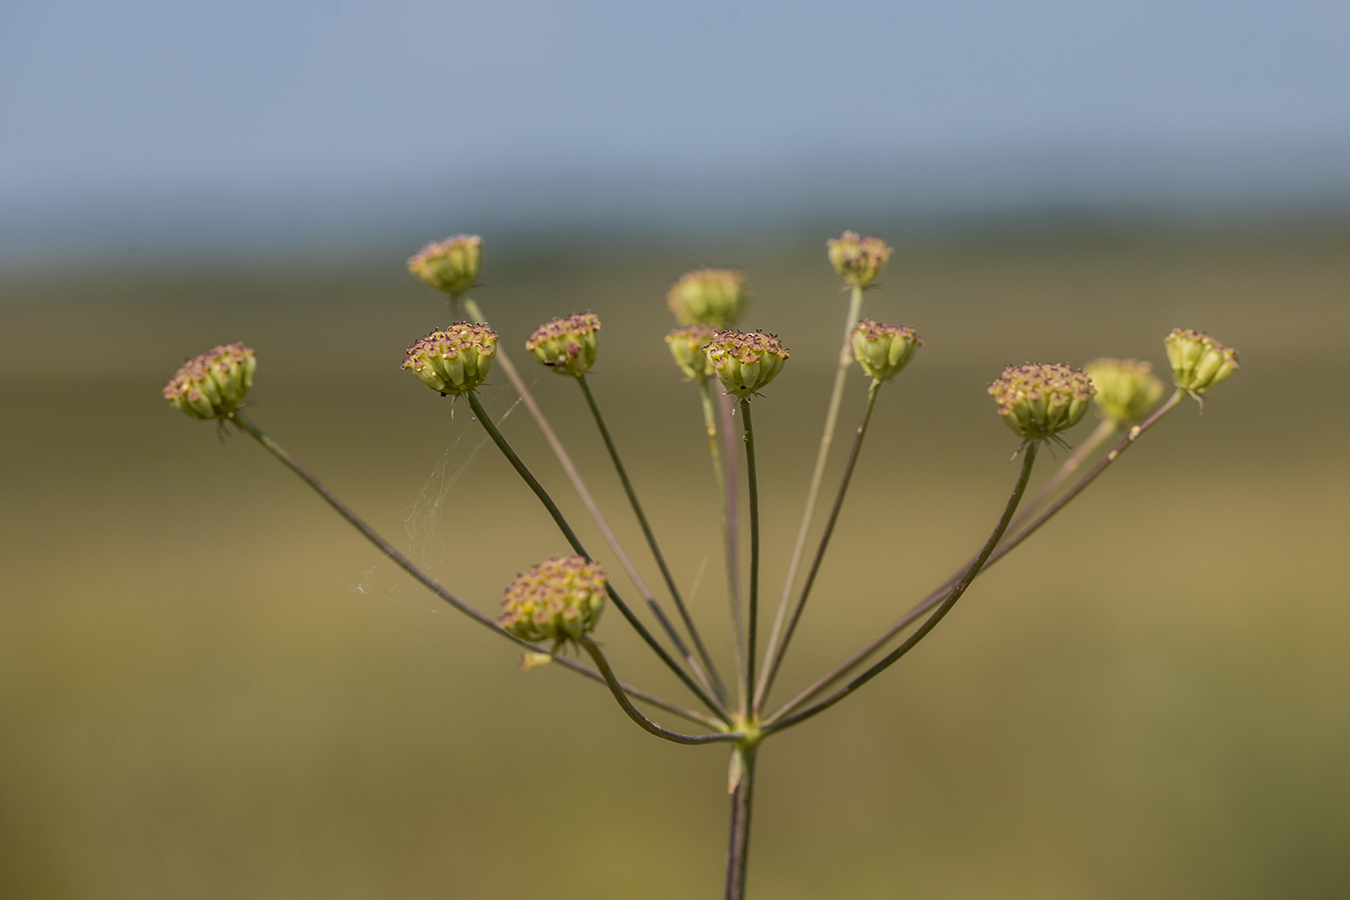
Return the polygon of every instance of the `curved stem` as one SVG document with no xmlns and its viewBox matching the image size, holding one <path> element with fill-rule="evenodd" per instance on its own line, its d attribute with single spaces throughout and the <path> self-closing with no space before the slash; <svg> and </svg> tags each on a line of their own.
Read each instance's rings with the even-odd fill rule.
<svg viewBox="0 0 1350 900">
<path fill-rule="evenodd" d="M 494 358 L 509 380 L 545 438 L 585 508 L 593 520 L 614 557 L 649 606 L 656 606 L 656 600 L 607 522 L 576 467 L 527 386 L 504 349 L 499 344 Z M 481 323 L 487 322 L 476 302 L 469 296 L 452 299 L 452 309 L 457 311 L 461 307 L 474 320 Z"/>
<path fill-rule="evenodd" d="M 793 636 L 821 566 L 841 510 L 870 420 L 881 384 L 879 380 L 873 379 L 868 391 L 868 399 L 863 418 L 857 430 L 837 493 L 805 582 L 779 642 L 770 646 L 770 653 L 766 656 L 762 678 L 755 696 L 754 710 L 758 712 L 767 696 Z M 776 632 L 781 623 L 776 621 L 775 626 Z"/>
<path fill-rule="evenodd" d="M 750 745 L 737 748 L 737 752 L 742 754 L 742 766 L 739 780 L 733 792 L 731 804 L 731 817 L 725 891 L 725 900 L 743 900 L 745 894 L 747 862 L 757 746 Z"/>
<path fill-rule="evenodd" d="M 877 637 L 827 673 L 773 713 L 773 717 L 779 717 L 800 706 L 846 675 L 869 658 L 897 634 L 904 630 L 925 613 L 939 603 L 959 576 L 959 571 L 889 626 Z M 1141 424 L 1132 428 L 1117 446 L 1046 511 L 1041 514 L 1029 525 L 1019 527 L 1013 536 L 1002 542 L 987 562 L 985 568 L 994 564 L 1018 546 L 1083 490 L 1141 436 L 1158 422 L 1180 402 L 1185 393 L 1179 390 Z"/>
<path fill-rule="evenodd" d="M 678 744 L 693 745 L 719 742 L 738 741 L 745 736 L 740 732 L 723 732 L 701 735 L 689 735 L 671 731 L 651 721 L 635 708 L 625 693 L 624 689 L 615 677 L 609 663 L 600 650 L 588 635 L 584 635 L 577 641 L 591 656 L 616 700 L 627 715 L 644 730 L 653 735 Z"/>
<path fill-rule="evenodd" d="M 546 508 L 575 552 L 588 560 L 592 558 L 582 545 L 549 495 L 515 453 L 492 421 L 474 391 L 465 394 L 476 417 L 499 449 Z M 720 718 L 730 722 L 730 716 L 721 703 L 691 677 L 656 639 L 622 599 L 611 583 L 607 589 L 610 597 L 625 618 L 649 646 L 676 675 L 692 691 Z"/>
<path fill-rule="evenodd" d="M 1023 504 L 1022 510 L 1008 529 L 1015 534 L 1024 523 L 1042 507 L 1090 455 L 1115 432 L 1118 426 L 1114 420 L 1107 418 L 1101 420 L 1098 425 L 1088 437 L 1076 447 L 1055 472 L 1030 500 Z"/>
<path fill-rule="evenodd" d="M 549 653 L 549 647 L 522 640 L 501 627 L 496 620 L 470 605 L 435 580 L 399 551 L 345 504 L 310 471 L 243 414 L 237 411 L 228 418 L 242 431 L 248 434 L 310 487 L 344 519 L 405 572 L 435 595 L 489 630 L 532 652 Z M 642 690 L 624 684 L 624 690 L 631 695 L 688 720 L 716 727 L 719 721 Z M 599 672 L 584 665 L 562 657 L 555 657 L 555 661 L 568 669 L 600 682 L 605 681 Z"/>
<path fill-rule="evenodd" d="M 577 379 L 641 529 L 688 633 L 699 655 L 698 661 L 691 654 L 654 599 L 649 605 L 696 676 L 725 706 L 726 696 L 722 682 L 677 587 L 624 466 L 584 375 Z"/>
<path fill-rule="evenodd" d="M 841 406 L 847 373 L 852 361 L 851 344 L 851 333 L 859 318 L 863 293 L 862 289 L 855 286 L 852 290 L 836 374 L 827 409 L 824 427 L 808 490 L 806 502 L 786 574 L 774 623 L 766 647 L 770 658 L 782 657 L 776 649 L 782 639 L 797 575 L 802 559 Z"/>
<path fill-rule="evenodd" d="M 974 562 L 932 615 L 900 645 L 841 689 L 813 706 L 764 725 L 762 731 L 766 734 L 793 726 L 829 708 L 865 684 L 901 658 L 935 628 L 965 592 L 994 551 L 1010 523 L 1027 485 L 1037 455 L 1038 443 L 1033 441 L 1026 445 L 1023 463 L 1018 479 L 1000 520 Z"/>
<path fill-rule="evenodd" d="M 758 616 L 758 595 L 760 552 L 759 539 L 759 510 L 756 463 L 752 421 L 749 400 L 741 397 L 740 406 L 743 418 L 744 439 L 746 450 L 751 552 L 748 597 L 748 621 L 747 625 L 744 678 L 745 684 L 745 696 L 747 704 L 754 695 L 755 687 L 756 644 Z"/>
</svg>

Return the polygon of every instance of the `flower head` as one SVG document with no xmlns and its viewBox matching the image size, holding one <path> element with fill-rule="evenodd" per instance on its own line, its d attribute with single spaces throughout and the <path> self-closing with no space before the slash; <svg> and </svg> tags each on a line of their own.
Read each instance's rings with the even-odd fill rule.
<svg viewBox="0 0 1350 900">
<path fill-rule="evenodd" d="M 877 381 L 885 381 L 899 373 L 911 359 L 915 351 L 923 343 L 913 328 L 878 323 L 870 319 L 862 319 L 855 326 L 851 333 L 853 353 L 865 373 Z"/>
<path fill-rule="evenodd" d="M 1151 373 L 1151 364 L 1146 361 L 1103 358 L 1088 363 L 1085 368 L 1096 390 L 1094 401 L 1100 417 L 1119 424 L 1141 420 L 1159 400 L 1164 390 L 1164 384 Z"/>
<path fill-rule="evenodd" d="M 1174 384 L 1197 397 L 1227 379 L 1239 366 L 1237 351 L 1224 345 L 1203 332 L 1176 328 L 1165 339 L 1166 352 L 1174 374 Z"/>
<path fill-rule="evenodd" d="M 846 231 L 841 237 L 827 241 L 828 256 L 837 273 L 842 276 L 847 284 L 864 290 L 871 286 L 884 268 L 894 249 L 879 238 L 869 237 L 861 238 L 856 232 Z"/>
<path fill-rule="evenodd" d="M 1039 441 L 1048 439 L 1077 423 L 1087 410 L 1095 390 L 1086 372 L 1062 364 L 1028 364 L 1004 369 L 1002 376 L 991 384 L 988 391 L 996 399 L 999 414 L 1015 433 L 1027 440 Z"/>
<path fill-rule="evenodd" d="M 439 242 L 430 243 L 408 260 L 408 270 L 431 287 L 456 298 L 461 296 L 477 284 L 481 260 L 482 242 L 481 237 L 461 234 Z"/>
<path fill-rule="evenodd" d="M 697 325 L 691 325 L 675 329 L 665 337 L 676 364 L 685 374 L 690 381 L 701 382 L 714 375 L 715 371 L 711 361 L 704 352 L 704 348 L 716 332 L 713 328 Z"/>
<path fill-rule="evenodd" d="M 752 332 L 722 331 L 712 335 L 704 351 L 726 391 L 744 399 L 768 385 L 778 374 L 789 355 L 776 336 L 759 331 Z"/>
<path fill-rule="evenodd" d="M 745 310 L 750 294 L 741 272 L 729 269 L 699 269 L 686 274 L 676 281 L 667 294 L 667 303 L 681 325 L 700 325 L 720 329 L 736 323 Z"/>
<path fill-rule="evenodd" d="M 164 398 L 188 415 L 201 419 L 221 419 L 231 414 L 245 398 L 251 386 L 256 364 L 255 351 L 237 342 L 226 345 L 219 345 L 183 364 L 162 390 Z"/>
<path fill-rule="evenodd" d="M 573 315 L 563 318 L 556 318 L 538 327 L 527 342 L 526 347 L 540 362 L 559 374 L 580 377 L 590 370 L 596 359 L 598 332 L 601 326 L 598 318 L 591 313 Z"/>
<path fill-rule="evenodd" d="M 553 642 L 555 647 L 568 640 L 576 640 L 595 629 L 603 610 L 607 588 L 607 580 L 599 565 L 583 557 L 575 556 L 550 558 L 517 577 L 504 591 L 503 610 L 499 623 L 505 630 L 524 640 L 535 642 Z"/>
<path fill-rule="evenodd" d="M 462 395 L 474 390 L 485 381 L 496 351 L 498 335 L 485 325 L 456 322 L 442 331 L 434 331 L 409 347 L 402 368 L 409 369 L 428 386 L 444 395 Z"/>
</svg>

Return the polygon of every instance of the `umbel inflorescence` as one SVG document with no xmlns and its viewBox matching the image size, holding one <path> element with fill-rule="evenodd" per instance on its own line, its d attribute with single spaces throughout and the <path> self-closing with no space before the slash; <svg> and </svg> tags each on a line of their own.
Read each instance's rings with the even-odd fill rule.
<svg viewBox="0 0 1350 900">
<path fill-rule="evenodd" d="M 804 507 L 771 625 L 761 621 L 760 489 L 752 401 L 778 382 L 791 356 L 776 334 L 739 328 L 751 295 L 741 271 L 699 268 L 675 280 L 665 299 L 679 326 L 664 337 L 678 374 L 698 394 L 720 509 L 705 529 L 710 540 L 722 543 L 734 650 L 729 661 L 710 649 L 679 588 L 685 576 L 669 566 L 588 380 L 599 355 L 600 319 L 591 312 L 566 314 L 543 323 L 526 339 L 506 342 L 577 385 L 621 483 L 644 545 L 662 578 L 656 590 L 646 582 L 489 322 L 469 293 L 478 283 L 484 245 L 477 236 L 461 235 L 427 246 L 409 261 L 409 271 L 449 299 L 452 323 L 411 343 L 402 366 L 439 394 L 464 399 L 474 411 L 472 427 L 482 427 L 558 529 L 560 552 L 509 581 L 498 618 L 457 595 L 390 544 L 241 411 L 256 369 L 255 352 L 239 343 L 218 346 L 184 364 L 163 389 L 165 399 L 192 417 L 231 423 L 259 441 L 406 573 L 449 604 L 524 651 L 524 668 L 565 668 L 606 686 L 626 716 L 648 733 L 677 744 L 730 744 L 731 826 L 724 897 L 743 898 L 756 756 L 763 741 L 832 708 L 902 658 L 937 626 L 985 569 L 1024 542 L 1189 395 L 1198 399 L 1237 371 L 1238 354 L 1203 332 L 1175 328 L 1164 341 L 1176 391 L 1160 404 L 1165 389 L 1147 362 L 1102 357 L 1080 369 L 1060 362 L 1009 366 L 989 387 L 997 413 L 1022 443 L 1018 477 L 985 542 L 957 569 L 870 642 L 789 699 L 774 699 L 775 680 L 817 582 L 882 388 L 899 381 L 923 344 L 914 328 L 861 317 L 864 292 L 874 290 L 893 253 L 885 241 L 849 232 L 827 243 L 826 255 L 849 296 L 839 357 Z M 547 490 L 485 411 L 476 393 L 493 370 L 503 374 L 534 419 L 604 542 L 602 555 L 641 602 L 626 601 Z M 668 699 L 621 681 L 593 636 L 608 605 L 688 692 L 683 700 Z M 868 379 L 866 404 L 826 516 L 820 523 L 815 511 L 853 362 Z M 1040 446 L 1064 438 L 1095 404 L 1100 421 L 1028 500 L 1024 500 Z M 695 726 L 687 732 L 657 724 L 638 704 L 662 719 L 675 716 Z M 476 530 L 491 527 L 492 519 L 467 510 Z M 676 424 L 683 411 L 670 409 L 667 420 Z M 894 591 L 897 585 L 884 579 L 877 590 Z M 1098 453 L 1106 442 L 1119 436 L 1110 452 Z M 749 504 L 741 515 L 742 485 Z"/>
</svg>

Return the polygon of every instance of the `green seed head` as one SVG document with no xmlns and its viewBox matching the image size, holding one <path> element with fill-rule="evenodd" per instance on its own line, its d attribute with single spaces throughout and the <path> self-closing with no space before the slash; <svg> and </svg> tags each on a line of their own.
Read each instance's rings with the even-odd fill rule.
<svg viewBox="0 0 1350 900">
<path fill-rule="evenodd" d="M 471 235 L 458 235 L 439 242 L 429 243 L 408 261 L 408 270 L 431 287 L 457 299 L 477 284 L 481 261 L 482 241 L 480 237 Z"/>
<path fill-rule="evenodd" d="M 409 369 L 428 386 L 444 395 L 462 395 L 474 390 L 485 381 L 496 351 L 498 335 L 486 326 L 458 321 L 442 331 L 435 331 L 410 346 L 402 368 Z"/>
<path fill-rule="evenodd" d="M 251 386 L 256 365 L 255 351 L 237 342 L 232 344 L 215 346 L 209 351 L 185 362 L 165 386 L 162 393 L 165 399 L 188 415 L 205 420 L 224 418 L 232 413 L 245 398 Z"/>
<path fill-rule="evenodd" d="M 741 272 L 728 269 L 700 269 L 685 274 L 672 286 L 667 295 L 667 303 L 681 325 L 699 325 L 720 329 L 736 323 L 745 310 L 750 294 Z"/>
<path fill-rule="evenodd" d="M 1062 364 L 1028 364 L 1017 367 L 1008 366 L 1000 378 L 991 384 L 988 391 L 996 399 L 999 414 L 1015 433 L 1027 440 L 1038 441 L 1047 440 L 1077 423 L 1087 410 L 1095 390 L 1086 372 Z"/>
<path fill-rule="evenodd" d="M 848 285 L 862 289 L 870 288 L 880 274 L 894 249 L 877 237 L 860 238 L 856 232 L 846 231 L 840 238 L 827 241 L 828 256 L 837 273 L 842 276 Z"/>
<path fill-rule="evenodd" d="M 555 647 L 569 640 L 576 640 L 595 629 L 603 610 L 607 589 L 607 580 L 599 565 L 580 556 L 550 558 L 517 577 L 504 591 L 503 614 L 498 623 L 508 632 L 527 641 L 553 643 Z"/>
<path fill-rule="evenodd" d="M 1151 373 L 1151 364 L 1147 361 L 1101 358 L 1088 363 L 1085 368 L 1096 390 L 1094 400 L 1099 416 L 1120 425 L 1140 420 L 1155 406 L 1164 391 L 1164 384 Z"/>
<path fill-rule="evenodd" d="M 1237 351 L 1226 347 L 1203 332 L 1176 328 L 1165 339 L 1166 352 L 1173 371 L 1175 385 L 1197 397 L 1228 378 L 1239 366 Z"/>
<path fill-rule="evenodd" d="M 870 319 L 861 319 L 851 332 L 852 346 L 855 357 L 866 374 L 878 381 L 888 380 L 901 371 L 910 360 L 922 342 L 913 328 L 878 323 Z"/>
<path fill-rule="evenodd" d="M 696 325 L 692 325 L 676 329 L 665 337 L 676 364 L 685 374 L 690 381 L 702 382 L 716 374 L 712 363 L 703 349 L 716 332 L 712 328 Z"/>
<path fill-rule="evenodd" d="M 789 355 L 776 336 L 759 331 L 751 332 L 723 331 L 712 334 L 704 351 L 719 379 L 728 393 L 744 398 L 756 393 L 771 382 L 778 374 Z"/>
<path fill-rule="evenodd" d="M 596 357 L 598 332 L 601 326 L 598 318 L 591 313 L 574 315 L 564 318 L 556 318 L 538 327 L 526 344 L 526 348 L 543 364 L 559 374 L 579 377 L 587 373 L 594 364 Z"/>
</svg>

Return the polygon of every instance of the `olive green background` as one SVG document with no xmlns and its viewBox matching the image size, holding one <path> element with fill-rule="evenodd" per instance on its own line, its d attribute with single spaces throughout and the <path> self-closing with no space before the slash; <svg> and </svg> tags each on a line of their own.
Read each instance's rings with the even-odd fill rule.
<svg viewBox="0 0 1350 900">
<path fill-rule="evenodd" d="M 555 667 L 522 674 L 516 650 L 421 592 L 252 441 L 174 413 L 158 391 L 182 359 L 223 341 L 245 340 L 260 356 L 251 416 L 451 588 L 490 611 L 514 574 L 566 545 L 469 415 L 398 369 L 405 345 L 448 318 L 444 303 L 402 270 L 411 247 L 356 257 L 12 268 L 0 283 L 0 555 L 0 896 L 21 898 L 679 898 L 720 896 L 727 809 L 725 748 L 680 748 L 640 733 L 600 688 Z M 983 389 L 1005 364 L 1139 355 L 1165 367 L 1161 339 L 1174 325 L 1205 329 L 1242 352 L 1242 369 L 1198 407 L 1188 401 L 1023 549 L 987 573 L 919 650 L 848 702 L 763 746 L 750 866 L 750 895 L 762 898 L 1342 898 L 1350 884 L 1350 574 L 1345 366 L 1350 345 L 1350 230 L 1291 226 L 1270 230 L 1015 232 L 903 241 L 864 314 L 917 328 L 926 343 L 904 374 L 884 390 L 834 548 L 780 684 L 784 697 L 893 619 L 979 546 L 1016 476 L 1015 443 Z M 755 407 L 760 447 L 769 616 L 806 488 L 846 301 L 823 257 L 823 233 L 700 245 L 629 240 L 517 245 L 487 235 L 484 282 L 476 296 L 520 364 L 528 331 L 547 317 L 590 309 L 605 323 L 592 384 L 680 578 L 709 637 L 729 661 L 715 503 L 696 393 L 668 361 L 665 286 L 697 264 L 744 265 L 757 293 L 745 324 L 779 333 L 793 358 Z M 528 376 L 634 555 L 646 559 L 574 385 L 532 365 Z M 605 562 L 600 542 L 523 409 L 502 426 Z M 684 699 L 612 610 L 598 632 L 624 678 Z M 514 399 L 500 373 L 482 395 L 499 417 Z M 851 432 L 866 386 L 855 370 L 841 426 Z"/>
</svg>

